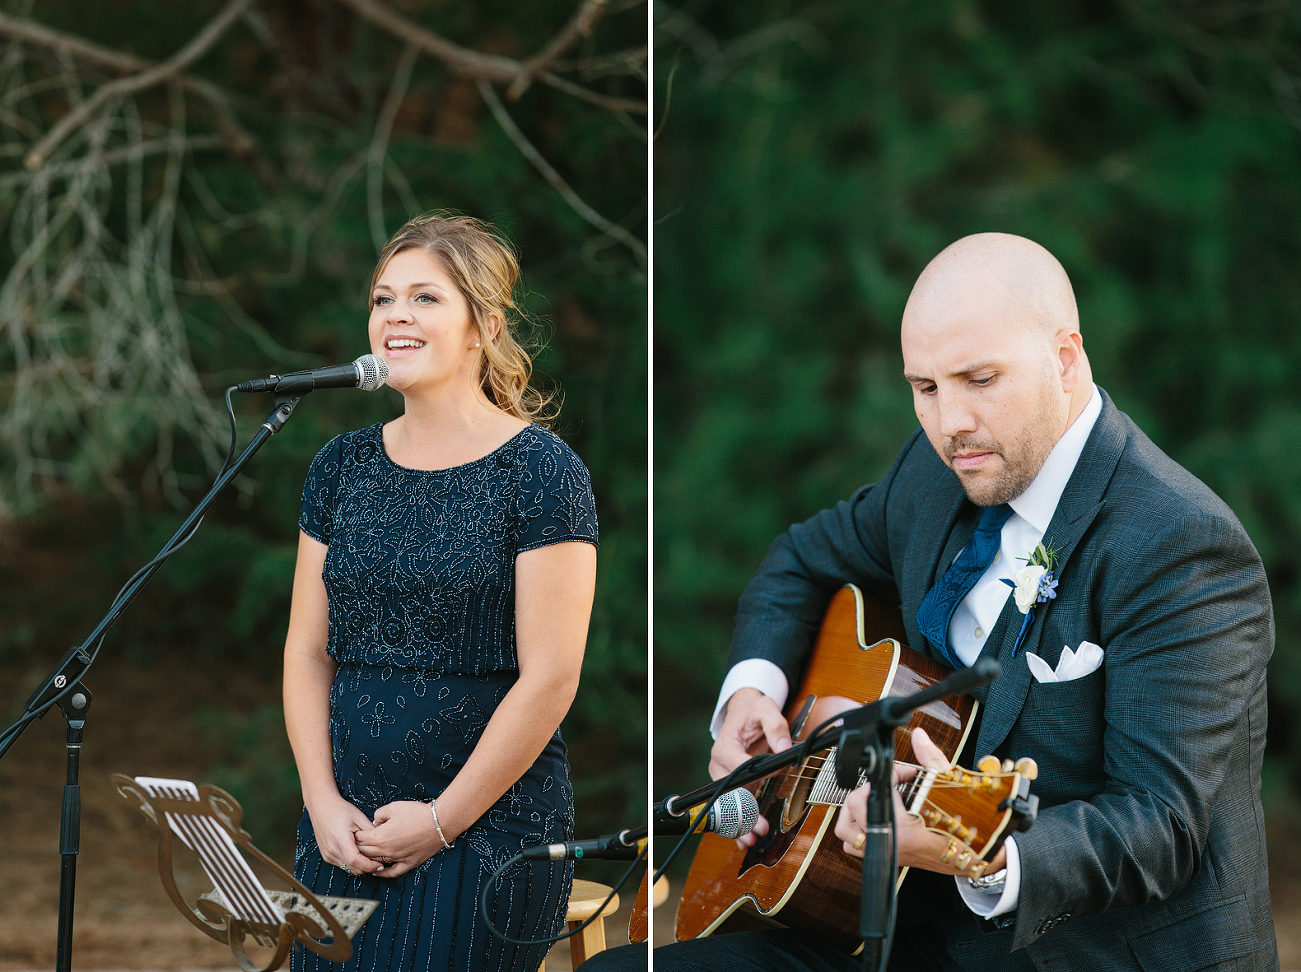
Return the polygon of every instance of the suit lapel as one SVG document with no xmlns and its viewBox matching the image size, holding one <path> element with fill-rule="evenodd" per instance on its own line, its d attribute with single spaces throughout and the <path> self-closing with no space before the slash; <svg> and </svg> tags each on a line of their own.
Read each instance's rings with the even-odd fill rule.
<svg viewBox="0 0 1301 972">
<path fill-rule="evenodd" d="M 976 749 L 977 756 L 993 753 L 1006 738 L 1025 703 L 1031 679 L 1024 652 L 1033 650 L 1051 664 L 1055 664 L 1061 648 L 1051 644 L 1041 653 L 1039 647 L 1048 614 L 1076 597 L 1088 597 L 1088 591 L 1072 591 L 1066 568 L 1081 539 L 1101 509 L 1103 496 L 1116 468 L 1126 440 L 1122 417 L 1104 391 L 1103 408 L 1064 490 L 1044 538 L 1045 545 L 1057 550 L 1058 599 L 1036 606 L 1035 616 L 1020 646 L 1012 654 L 1024 618 L 1009 597 L 996 628 L 981 652 L 996 658 L 1002 666 L 1002 675 L 988 688 Z"/>
</svg>

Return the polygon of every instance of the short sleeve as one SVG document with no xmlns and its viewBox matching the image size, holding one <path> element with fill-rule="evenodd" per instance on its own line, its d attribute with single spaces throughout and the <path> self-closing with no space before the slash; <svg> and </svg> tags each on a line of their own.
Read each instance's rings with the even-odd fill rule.
<svg viewBox="0 0 1301 972">
<path fill-rule="evenodd" d="M 322 543 L 329 545 L 333 522 L 336 496 L 341 468 L 343 435 L 334 438 L 317 454 L 309 469 L 303 491 L 299 524 L 300 529 L 309 536 Z"/>
<path fill-rule="evenodd" d="M 588 471 L 576 454 L 553 433 L 539 429 L 536 446 L 528 449 L 526 463 L 521 475 L 519 498 L 520 529 L 517 546 L 519 552 L 560 542 L 581 541 L 598 545 L 599 539 L 595 503 Z"/>
</svg>

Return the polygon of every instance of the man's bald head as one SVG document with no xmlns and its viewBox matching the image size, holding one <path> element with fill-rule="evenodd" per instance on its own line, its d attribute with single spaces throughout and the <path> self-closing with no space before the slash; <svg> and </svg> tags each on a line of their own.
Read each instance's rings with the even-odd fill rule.
<svg viewBox="0 0 1301 972">
<path fill-rule="evenodd" d="M 901 333 L 906 378 L 913 387 L 916 412 L 935 450 L 958 476 L 972 501 L 991 506 L 1015 498 L 1031 483 L 1059 438 L 1081 413 L 1092 394 L 1092 379 L 1079 330 L 1078 313 L 1070 281 L 1059 262 L 1044 247 L 1021 237 L 997 232 L 963 237 L 936 256 L 919 277 L 904 312 Z"/>
<path fill-rule="evenodd" d="M 928 318 L 947 307 L 997 296 L 1008 300 L 1005 309 L 1015 312 L 1017 323 L 1025 327 L 1039 329 L 1049 336 L 1063 330 L 1070 332 L 1079 330 L 1078 310 L 1070 280 L 1060 263 L 1047 249 L 1029 239 L 1009 234 L 990 232 L 963 237 L 941 251 L 927 266 L 917 280 L 904 313 L 905 327 L 911 317 Z M 997 288 L 1002 294 L 990 293 Z"/>
</svg>

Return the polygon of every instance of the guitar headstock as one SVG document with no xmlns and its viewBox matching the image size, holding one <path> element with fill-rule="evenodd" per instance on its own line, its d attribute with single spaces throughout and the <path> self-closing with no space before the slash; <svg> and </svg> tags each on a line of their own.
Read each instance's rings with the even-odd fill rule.
<svg viewBox="0 0 1301 972">
<path fill-rule="evenodd" d="M 922 770 L 903 795 L 907 811 L 921 818 L 929 830 L 947 837 L 950 841 L 942 860 L 975 877 L 979 877 L 1008 834 L 1028 829 L 1037 815 L 1038 797 L 1030 794 L 1030 784 L 1038 774 L 1034 760 L 1024 758 L 1016 762 L 987 756 L 978 762 L 979 769 L 972 771 L 957 766 L 942 772 Z"/>
</svg>

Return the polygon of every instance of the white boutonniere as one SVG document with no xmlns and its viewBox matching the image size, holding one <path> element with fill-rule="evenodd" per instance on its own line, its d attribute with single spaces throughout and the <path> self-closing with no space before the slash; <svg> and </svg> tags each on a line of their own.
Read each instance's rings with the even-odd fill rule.
<svg viewBox="0 0 1301 972">
<path fill-rule="evenodd" d="M 1018 610 L 1025 616 L 1013 649 L 1013 656 L 1020 646 L 1033 619 L 1036 605 L 1056 598 L 1057 580 L 1055 576 L 1057 551 L 1040 542 L 1027 558 L 1017 558 L 1026 561 L 1026 566 L 1016 570 L 1011 579 L 1003 579 L 1003 583 L 1013 588 L 1014 599 Z"/>
</svg>

